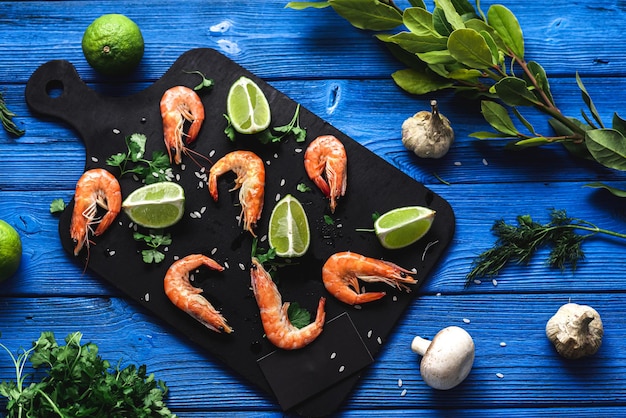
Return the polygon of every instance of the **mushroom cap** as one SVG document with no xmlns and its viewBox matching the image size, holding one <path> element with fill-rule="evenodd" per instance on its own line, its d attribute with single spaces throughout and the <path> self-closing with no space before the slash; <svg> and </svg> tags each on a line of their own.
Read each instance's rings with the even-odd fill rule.
<svg viewBox="0 0 626 418">
<path fill-rule="evenodd" d="M 475 353 L 475 346 L 472 338 L 466 330 L 456 326 L 450 326 L 440 331 L 433 339 L 425 353 L 420 364 L 420 373 L 424 381 L 430 386 L 435 389 L 444 390 L 452 389 L 461 383 L 468 375 L 473 365 Z"/>
</svg>

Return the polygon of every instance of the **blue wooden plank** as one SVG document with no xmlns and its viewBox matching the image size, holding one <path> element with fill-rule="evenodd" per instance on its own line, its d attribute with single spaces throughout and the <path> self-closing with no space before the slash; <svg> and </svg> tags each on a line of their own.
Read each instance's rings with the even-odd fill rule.
<svg viewBox="0 0 626 418">
<path fill-rule="evenodd" d="M 60 336 L 78 329 L 100 346 L 106 358 L 143 363 L 171 386 L 170 404 L 180 416 L 283 416 L 275 402 L 116 292 L 63 253 L 57 238 L 57 220 L 47 212 L 50 200 L 60 196 L 68 201 L 84 163 L 84 148 L 71 128 L 32 115 L 23 100 L 25 82 L 37 66 L 52 59 L 69 59 L 92 87 L 106 95 L 126 95 L 140 90 L 159 78 L 182 52 L 195 47 L 217 48 L 411 176 L 423 182 L 451 202 L 457 216 L 457 231 L 451 247 L 383 348 L 380 356 L 342 407 L 341 416 L 453 415 L 530 416 L 566 415 L 625 416 L 626 393 L 624 382 L 624 271 L 623 242 L 598 236 L 583 244 L 587 256 L 576 272 L 548 270 L 543 263 L 544 250 L 529 266 L 508 267 L 493 284 L 489 279 L 465 289 L 463 283 L 473 257 L 494 242 L 489 228 L 494 220 L 527 213 L 546 221 L 548 207 L 565 208 L 570 215 L 590 220 L 602 227 L 624 231 L 623 200 L 582 186 L 589 181 L 606 181 L 623 188 L 625 175 L 573 159 L 557 146 L 514 154 L 503 150 L 501 143 L 469 139 L 470 132 L 487 129 L 477 105 L 448 93 L 437 94 L 443 113 L 450 117 L 457 132 L 457 143 L 445 159 L 427 162 L 414 157 L 400 145 L 399 125 L 410 114 L 428 107 L 429 97 L 410 97 L 397 89 L 388 75 L 401 67 L 369 33 L 355 29 L 329 9 L 298 11 L 284 9 L 284 0 L 228 0 L 175 2 L 108 1 L 0 2 L 0 89 L 27 135 L 16 140 L 0 131 L 0 217 L 17 226 L 25 246 L 19 275 L 0 285 L 0 341 L 12 347 L 27 346 L 46 328 Z M 579 71 L 605 122 L 624 107 L 625 68 L 623 35 L 625 9 L 620 2 L 602 5 L 580 4 L 558 0 L 550 4 L 519 2 L 481 2 L 483 10 L 493 3 L 503 3 L 518 16 L 526 38 L 527 58 L 538 61 L 547 69 L 556 101 L 565 114 L 577 117 L 583 104 L 574 80 L 574 71 Z M 89 68 L 79 47 L 83 30 L 94 17 L 113 11 L 128 14 L 140 24 L 146 38 L 146 56 L 139 71 L 128 78 L 114 81 L 97 75 Z M 477 344 L 476 364 L 466 383 L 451 392 L 436 392 L 425 386 L 419 375 L 416 356 L 407 349 L 413 335 L 432 336 L 445 325 L 461 325 L 470 331 Z M 542 328 L 553 311 L 569 300 L 593 305 L 601 313 L 607 334 L 600 352 L 589 361 L 571 362 L 559 359 L 546 339 Z M 11 377 L 13 372 L 6 355 L 0 351 L 0 381 Z M 531 113 L 527 118 L 542 130 L 548 129 L 544 117 Z"/>
</svg>

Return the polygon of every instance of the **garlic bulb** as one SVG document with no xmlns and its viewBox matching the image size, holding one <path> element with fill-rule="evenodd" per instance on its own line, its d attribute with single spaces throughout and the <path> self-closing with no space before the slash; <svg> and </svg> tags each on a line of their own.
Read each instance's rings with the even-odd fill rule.
<svg viewBox="0 0 626 418">
<path fill-rule="evenodd" d="M 448 119 L 443 115 L 439 113 L 436 100 L 431 100 L 431 111 L 421 111 L 404 121 L 402 125 L 402 142 L 405 147 L 413 152 L 418 156 L 424 158 L 441 158 L 447 153 L 454 140 L 454 132 Z"/>
<path fill-rule="evenodd" d="M 548 338 L 553 344 L 560 355 L 568 359 L 576 359 L 595 354 L 601 345 L 603 334 L 603 325 L 599 314 L 596 310 L 589 306 L 572 303 L 567 303 L 561 307 L 551 319 L 546 323 L 546 334 Z"/>
</svg>

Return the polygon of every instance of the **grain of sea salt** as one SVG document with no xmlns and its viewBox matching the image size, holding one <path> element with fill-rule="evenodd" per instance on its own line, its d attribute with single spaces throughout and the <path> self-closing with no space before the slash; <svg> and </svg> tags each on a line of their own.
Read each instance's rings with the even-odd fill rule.
<svg viewBox="0 0 626 418">
<path fill-rule="evenodd" d="M 121 131 L 119 129 L 115 128 L 112 130 L 113 133 L 117 135 L 118 133 L 119 135 Z"/>
<path fill-rule="evenodd" d="M 406 396 L 407 392 L 407 389 L 403 389 L 400 395 L 402 397 Z"/>
<path fill-rule="evenodd" d="M 301 148 L 295 148 L 295 150 L 294 150 L 296 153 L 300 153 L 304 150 Z"/>
<path fill-rule="evenodd" d="M 336 352 L 332 352 L 330 358 L 331 360 L 336 358 L 337 355 Z"/>
<path fill-rule="evenodd" d="M 402 387 L 403 386 L 403 382 L 402 379 L 398 379 L 398 387 Z"/>
<path fill-rule="evenodd" d="M 275 199 L 276 203 L 277 202 L 279 201 L 281 197 L 280 193 L 277 193 Z"/>
<path fill-rule="evenodd" d="M 469 324 L 471 322 L 470 319 L 467 318 L 463 318 L 463 322 L 466 324 Z"/>
<path fill-rule="evenodd" d="M 209 157 L 213 157 L 214 156 L 216 152 L 215 150 L 211 150 L 208 155 Z"/>
<path fill-rule="evenodd" d="M 93 156 L 91 158 L 92 162 L 98 163 L 97 162 L 99 161 L 97 157 Z"/>
<path fill-rule="evenodd" d="M 488 165 L 488 161 L 484 158 L 482 160 L 483 165 L 487 166 Z"/>
<path fill-rule="evenodd" d="M 507 343 L 506 345 L 506 342 L 500 342 L 500 347 L 506 347 Z"/>
<path fill-rule="evenodd" d="M 454 165 L 456 166 L 460 166 L 463 164 L 459 161 L 455 162 L 454 161 Z"/>
<path fill-rule="evenodd" d="M 498 283 L 496 279 L 492 279 L 492 284 L 493 286 L 497 286 L 498 284 Z"/>
<path fill-rule="evenodd" d="M 211 250 L 211 255 L 214 255 L 218 250 L 218 248 L 216 247 Z"/>
<path fill-rule="evenodd" d="M 501 379 L 505 376 L 501 373 L 496 373 L 496 378 L 497 376 L 500 380 Z"/>
<path fill-rule="evenodd" d="M 222 264 L 224 264 L 224 268 L 227 269 L 229 269 L 229 265 L 227 261 L 226 261 Z"/>
<path fill-rule="evenodd" d="M 339 372 L 342 373 L 343 373 L 345 369 L 345 367 L 343 364 L 341 367 L 340 365 Z"/>
<path fill-rule="evenodd" d="M 244 264 L 242 263 L 240 263 L 238 264 L 240 269 L 243 271 L 247 270 L 246 269 Z"/>
<path fill-rule="evenodd" d="M 150 298 L 150 294 L 148 293 L 147 292 L 144 296 L 144 300 L 147 302 L 149 302 Z"/>
<path fill-rule="evenodd" d="M 284 178 L 282 179 L 281 180 L 280 185 L 281 187 L 285 185 L 286 181 Z"/>
<path fill-rule="evenodd" d="M 372 335 L 373 331 L 371 330 L 369 330 L 367 334 L 367 337 L 368 339 L 372 337 Z"/>
</svg>

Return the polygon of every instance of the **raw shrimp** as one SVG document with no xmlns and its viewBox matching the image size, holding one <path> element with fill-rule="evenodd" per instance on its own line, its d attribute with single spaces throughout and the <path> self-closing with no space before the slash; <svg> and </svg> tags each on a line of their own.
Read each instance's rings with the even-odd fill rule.
<svg viewBox="0 0 626 418">
<path fill-rule="evenodd" d="M 318 137 L 309 144 L 304 156 L 304 167 L 309 177 L 330 201 L 330 208 L 332 213 L 334 213 L 337 203 L 338 198 L 345 195 L 347 184 L 347 155 L 344 146 L 335 136 L 328 135 Z"/>
<path fill-rule="evenodd" d="M 416 284 L 417 280 L 409 275 L 414 273 L 387 261 L 370 258 L 351 252 L 341 252 L 332 255 L 325 263 L 322 270 L 322 280 L 327 290 L 340 301 L 350 305 L 354 305 L 374 301 L 385 296 L 386 292 L 369 292 L 361 293 L 359 286 L 358 279 L 368 282 L 383 282 L 393 287 L 410 291 L 406 284 Z"/>
<path fill-rule="evenodd" d="M 243 229 L 250 232 L 254 236 L 253 228 L 260 217 L 264 202 L 265 174 L 264 162 L 254 152 L 238 150 L 229 153 L 216 162 L 211 168 L 209 172 L 209 181 L 208 185 L 210 194 L 216 202 L 218 199 L 218 190 L 217 181 L 218 177 L 227 172 L 232 171 L 236 174 L 235 185 L 230 191 L 240 189 L 239 194 L 239 201 L 242 208 L 240 216 L 240 223 L 243 219 Z"/>
<path fill-rule="evenodd" d="M 176 86 L 167 90 L 162 97 L 160 104 L 160 109 L 163 123 L 164 139 L 171 164 L 172 158 L 176 164 L 182 163 L 182 152 L 188 153 L 185 145 L 191 144 L 196 138 L 202 125 L 205 115 L 204 107 L 199 97 L 196 92 L 189 88 L 184 86 Z M 186 134 L 184 132 L 184 127 L 186 121 L 191 123 Z M 187 137 L 183 143 L 183 136 Z M 172 157 L 172 150 L 175 152 Z"/>
<path fill-rule="evenodd" d="M 89 231 L 95 236 L 99 236 L 107 230 L 121 210 L 122 199 L 121 188 L 119 183 L 115 176 L 106 170 L 98 168 L 89 170 L 83 173 L 77 183 L 74 198 L 74 205 L 70 227 L 70 236 L 76 243 L 73 255 L 78 256 L 83 246 L 89 246 Z M 98 218 L 98 207 L 105 209 L 106 213 Z M 94 232 L 94 225 L 98 226 Z"/>
<path fill-rule="evenodd" d="M 164 289 L 167 296 L 174 305 L 194 318 L 208 328 L 219 333 L 223 332 L 228 333 L 233 332 L 232 328 L 227 324 L 225 319 L 213 306 L 207 299 L 200 295 L 203 291 L 202 289 L 192 286 L 189 280 L 189 275 L 191 271 L 201 266 L 205 266 L 218 271 L 223 271 L 225 268 L 212 259 L 202 254 L 192 254 L 176 261 L 172 264 L 165 275 L 164 284 Z"/>
<path fill-rule="evenodd" d="M 281 295 L 271 277 L 258 260 L 253 257 L 251 271 L 251 279 L 252 287 L 260 312 L 262 323 L 267 339 L 278 348 L 289 350 L 299 349 L 309 344 L 317 338 L 323 330 L 325 319 L 325 298 L 321 297 L 319 301 L 315 321 L 300 329 L 291 324 L 288 315 L 289 302 L 283 303 Z"/>
</svg>

